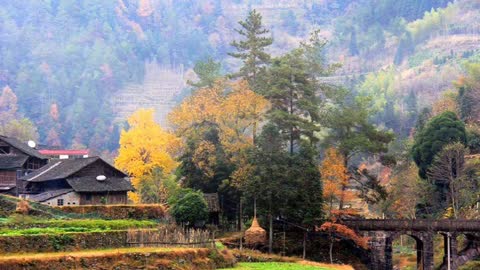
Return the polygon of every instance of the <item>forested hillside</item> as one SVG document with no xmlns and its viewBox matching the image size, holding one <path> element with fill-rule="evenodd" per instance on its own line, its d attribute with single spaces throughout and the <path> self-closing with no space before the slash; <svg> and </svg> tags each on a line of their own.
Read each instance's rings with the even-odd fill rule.
<svg viewBox="0 0 480 270">
<path fill-rule="evenodd" d="M 139 93 L 128 89 L 146 91 L 143 82 L 149 63 L 156 63 L 165 74 L 185 70 L 184 81 L 192 77 L 192 69 L 197 62 L 211 57 L 221 63 L 223 74 L 235 71 L 240 61 L 226 55 L 234 49 L 230 44 L 238 35 L 233 29 L 238 28 L 237 22 L 246 16 L 249 10 L 255 9 L 263 15 L 265 26 L 272 32 L 273 44 L 268 50 L 273 55 L 278 55 L 295 47 L 314 30 L 319 29 L 321 35 L 329 41 L 325 55 L 329 62 L 341 63 L 342 67 L 324 81 L 344 84 L 358 92 L 373 95 L 378 113 L 376 123 L 407 133 L 415 118 L 409 108 L 418 112 L 423 107 L 431 104 L 464 72 L 463 60 L 479 59 L 478 43 L 480 38 L 480 6 L 476 1 L 460 0 L 450 3 L 446 0 L 404 0 L 297 0 L 293 1 L 249 0 L 208 0 L 202 1 L 138 0 L 32 1 L 4 1 L 0 7 L 0 87 L 8 89 L 1 99 L 6 100 L 13 95 L 18 105 L 15 111 L 2 107 L 17 122 L 2 121 L 3 131 L 37 139 L 43 144 L 66 147 L 88 147 L 95 151 L 108 153 L 117 149 L 120 129 L 125 119 L 121 106 L 128 107 L 128 94 Z M 189 93 L 187 84 L 177 83 L 178 79 L 165 78 L 174 82 L 173 93 L 154 99 L 153 106 L 172 103 L 172 97 L 178 101 Z M 110 102 L 120 93 L 127 93 L 124 103 Z M 412 99 L 419 103 L 412 108 Z"/>
</svg>

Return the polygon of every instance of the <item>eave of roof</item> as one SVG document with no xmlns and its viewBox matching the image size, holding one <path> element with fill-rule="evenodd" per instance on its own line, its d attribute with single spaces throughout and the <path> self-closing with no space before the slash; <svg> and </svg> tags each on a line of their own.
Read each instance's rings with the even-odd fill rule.
<svg viewBox="0 0 480 270">
<path fill-rule="evenodd" d="M 0 169 L 8 170 L 22 168 L 25 163 L 28 159 L 29 157 L 25 155 L 0 155 Z"/>
<path fill-rule="evenodd" d="M 31 195 L 27 198 L 30 200 L 39 202 L 43 202 L 47 200 L 52 199 L 59 196 L 75 191 L 72 189 L 57 189 L 59 190 L 55 190 L 49 191 L 34 195 Z"/>
<path fill-rule="evenodd" d="M 83 168 L 91 164 L 100 159 L 99 157 L 90 157 L 92 158 L 70 159 L 55 160 L 35 171 L 27 175 L 22 177 L 21 179 L 31 182 L 41 182 L 66 178 L 71 175 L 77 172 Z"/>
<path fill-rule="evenodd" d="M 27 144 L 20 141 L 14 138 L 8 137 L 1 135 L 0 136 L 0 140 L 1 140 L 5 142 L 11 146 L 19 150 L 25 154 L 29 156 L 32 156 L 41 159 L 47 159 L 49 158 L 39 153 L 37 150 L 30 147 Z"/>
<path fill-rule="evenodd" d="M 90 176 L 84 176 L 86 177 L 71 178 L 67 179 L 68 184 L 77 192 L 93 192 L 91 193 L 100 192 L 114 192 L 133 191 L 134 189 L 130 182 L 123 178 L 113 177 L 108 177 L 102 181 L 97 181 L 96 177 Z"/>
</svg>

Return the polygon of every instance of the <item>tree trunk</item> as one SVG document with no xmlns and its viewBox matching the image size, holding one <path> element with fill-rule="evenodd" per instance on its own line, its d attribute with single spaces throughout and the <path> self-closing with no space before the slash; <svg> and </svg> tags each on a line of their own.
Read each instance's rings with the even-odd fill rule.
<svg viewBox="0 0 480 270">
<path fill-rule="evenodd" d="M 330 259 L 330 263 L 333 264 L 333 243 L 334 243 L 332 239 L 330 242 L 329 253 Z"/>
<path fill-rule="evenodd" d="M 306 255 L 306 244 L 307 232 L 304 232 L 303 243 L 303 252 L 302 257 L 305 261 Z"/>
<path fill-rule="evenodd" d="M 293 155 L 294 147 L 293 148 L 294 134 L 294 129 L 293 125 L 291 125 L 290 130 L 290 155 Z M 290 92 L 290 105 L 289 103 L 290 110 L 289 114 L 292 115 L 293 115 L 293 90 L 291 87 Z M 291 78 L 292 82 L 293 84 L 293 78 Z"/>
<path fill-rule="evenodd" d="M 273 216 L 271 211 L 271 207 L 270 205 L 269 220 L 269 233 L 268 248 L 268 252 L 271 253 L 272 253 L 273 247 Z"/>
<path fill-rule="evenodd" d="M 239 209 L 240 215 L 240 244 L 239 248 L 241 252 L 243 249 L 243 216 L 243 208 L 242 197 L 240 197 Z"/>
</svg>

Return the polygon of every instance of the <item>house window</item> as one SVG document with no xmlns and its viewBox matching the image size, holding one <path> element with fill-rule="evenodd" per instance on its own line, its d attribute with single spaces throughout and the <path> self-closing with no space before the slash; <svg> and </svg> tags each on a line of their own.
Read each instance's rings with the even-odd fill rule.
<svg viewBox="0 0 480 270">
<path fill-rule="evenodd" d="M 91 201 L 92 199 L 92 195 L 90 194 L 86 194 L 85 197 L 86 201 Z"/>
<path fill-rule="evenodd" d="M 62 199 L 58 199 L 57 202 L 57 206 L 63 206 L 64 204 L 64 200 Z"/>
</svg>

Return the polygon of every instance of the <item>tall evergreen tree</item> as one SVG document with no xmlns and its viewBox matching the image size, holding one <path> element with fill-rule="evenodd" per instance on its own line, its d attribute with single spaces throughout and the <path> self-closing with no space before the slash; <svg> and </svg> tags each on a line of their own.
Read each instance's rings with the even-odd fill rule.
<svg viewBox="0 0 480 270">
<path fill-rule="evenodd" d="M 269 32 L 262 24 L 262 15 L 255 10 L 252 10 L 244 21 L 239 22 L 241 28 L 234 30 L 244 39 L 239 41 L 234 41 L 230 44 L 237 50 L 228 54 L 243 61 L 243 65 L 238 72 L 232 75 L 234 77 L 242 77 L 248 81 L 253 89 L 258 92 L 260 87 L 260 78 L 265 72 L 266 67 L 270 62 L 270 55 L 264 50 L 273 43 L 273 38 L 266 36 Z"/>
<path fill-rule="evenodd" d="M 351 100 L 349 91 L 343 91 L 339 90 L 338 93 L 343 93 L 337 97 L 336 104 L 329 108 L 322 117 L 322 122 L 323 126 L 329 129 L 329 133 L 324 141 L 329 145 L 334 145 L 343 156 L 346 166 L 350 158 L 357 154 L 368 154 L 368 155 L 384 153 L 388 151 L 388 145 L 393 139 L 394 135 L 390 132 L 377 129 L 376 126 L 369 122 L 371 115 L 370 111 L 365 107 L 370 103 L 357 99 Z"/>
<path fill-rule="evenodd" d="M 289 142 L 290 154 L 293 154 L 295 146 L 299 141 L 303 134 L 312 142 L 316 141 L 314 132 L 320 130 L 317 125 L 319 118 L 319 109 L 320 101 L 316 94 L 318 84 L 315 78 L 309 72 L 309 66 L 303 49 L 297 49 L 285 55 L 275 59 L 269 72 L 269 87 L 265 94 L 271 103 L 272 108 L 269 112 L 269 118 L 273 123 L 277 125 L 285 139 Z"/>
</svg>

